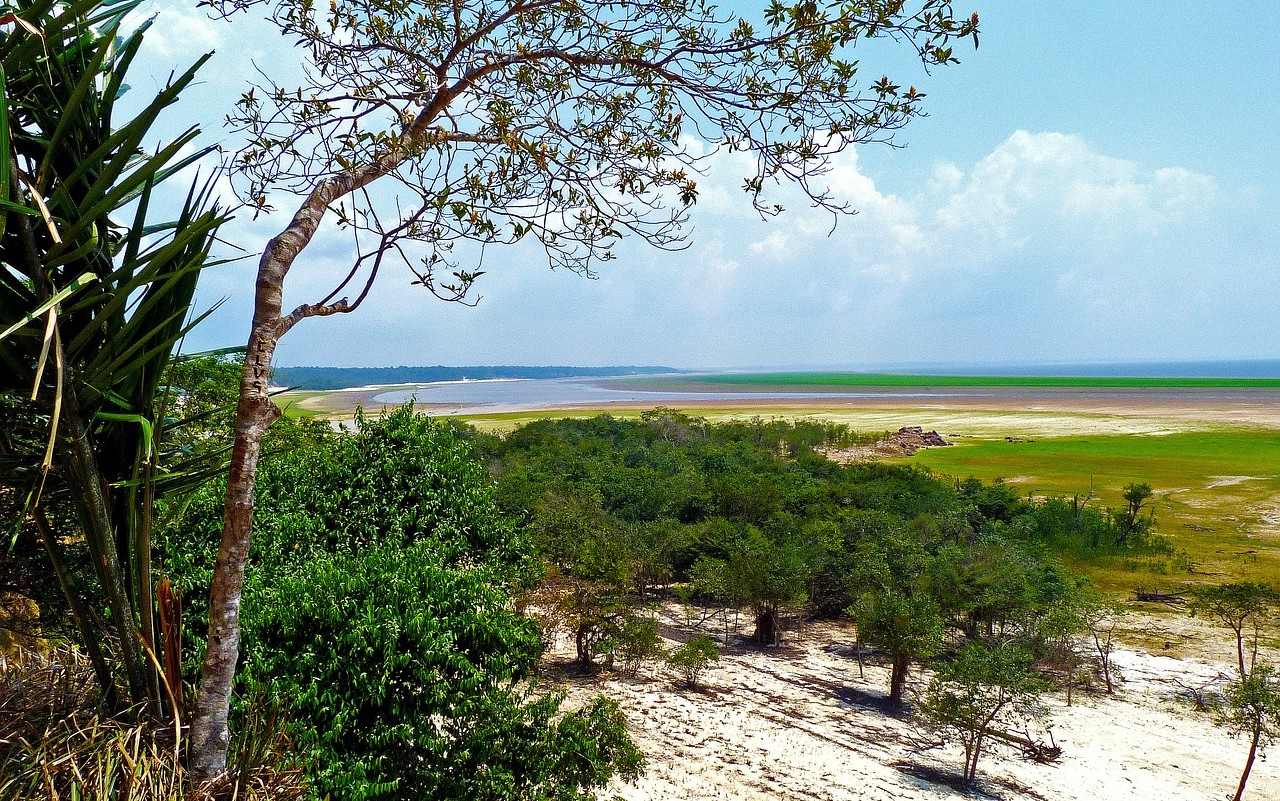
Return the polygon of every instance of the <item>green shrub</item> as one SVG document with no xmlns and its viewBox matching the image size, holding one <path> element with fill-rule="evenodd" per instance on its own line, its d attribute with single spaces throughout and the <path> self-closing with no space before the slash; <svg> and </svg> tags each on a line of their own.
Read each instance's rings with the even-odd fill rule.
<svg viewBox="0 0 1280 801">
<path fill-rule="evenodd" d="M 719 652 L 713 641 L 705 635 L 699 635 L 673 650 L 668 655 L 668 663 L 675 671 L 685 686 L 692 688 L 698 687 L 702 673 L 714 662 L 719 661 Z"/>
<path fill-rule="evenodd" d="M 618 637 L 618 647 L 617 652 L 624 672 L 634 677 L 647 664 L 666 655 L 662 646 L 657 622 L 649 617 L 634 617 L 627 621 Z"/>
<path fill-rule="evenodd" d="M 277 583 L 246 610 L 245 628 L 256 632 L 249 661 L 250 677 L 274 696 L 291 699 L 294 717 L 308 722 L 295 733 L 299 749 L 314 766 L 316 788 L 342 799 L 411 798 L 453 799 L 491 797 L 534 798 L 543 781 L 572 782 L 571 775 L 547 768 L 568 757 L 556 751 L 564 740 L 596 740 L 594 762 L 575 771 L 587 780 L 609 777 L 614 759 L 633 763 L 620 714 L 579 713 L 557 719 L 558 699 L 553 696 L 528 703 L 512 683 L 530 674 L 541 649 L 535 624 L 514 612 L 497 574 L 485 567 L 448 568 L 427 542 L 407 547 L 381 547 L 359 555 L 335 555 L 313 561 Z"/>
<path fill-rule="evenodd" d="M 352 435 L 325 439 L 263 461 L 256 490 L 255 532 L 242 609 L 244 667 L 238 689 L 256 689 L 291 707 L 292 734 L 311 771 L 314 790 L 337 801 L 352 799 L 589 799 L 612 775 L 635 776 L 642 759 L 626 735 L 621 712 L 603 700 L 566 716 L 557 695 L 532 697 L 528 681 L 543 649 L 536 624 L 515 611 L 514 595 L 541 574 L 525 531 L 497 508 L 487 473 L 453 429 L 402 409 L 378 421 L 358 416 Z M 202 616 L 221 518 L 220 486 L 214 485 L 193 502 L 180 524 L 166 533 L 162 544 L 169 574 L 181 581 L 196 617 Z M 187 629 L 203 633 L 205 621 L 188 619 Z"/>
</svg>

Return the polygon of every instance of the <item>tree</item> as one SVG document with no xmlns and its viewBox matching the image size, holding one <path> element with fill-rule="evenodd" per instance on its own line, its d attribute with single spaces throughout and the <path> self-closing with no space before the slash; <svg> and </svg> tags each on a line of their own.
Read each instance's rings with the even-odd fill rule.
<svg viewBox="0 0 1280 801">
<path fill-rule="evenodd" d="M 577 662 L 582 669 L 589 669 L 597 656 L 607 651 L 623 628 L 633 608 L 628 594 L 629 568 L 635 564 L 627 530 L 600 508 L 597 498 L 567 497 L 558 493 L 549 493 L 534 508 L 532 529 L 537 546 L 550 568 L 549 592 L 541 599 L 542 612 L 553 617 L 555 625 L 567 628 L 574 638 Z"/>
<path fill-rule="evenodd" d="M 6 5 L 8 30 L 0 34 L 3 93 L 0 104 L 0 395 L 22 399 L 0 425 L 11 433 L 0 450 L 5 495 L 26 499 L 15 517 L 32 519 L 110 707 L 141 705 L 158 717 L 169 698 L 147 650 L 158 651 L 151 557 L 156 498 L 187 490 L 207 475 L 206 464 L 191 472 L 180 457 L 160 459 L 166 411 L 161 386 L 176 342 L 201 318 L 190 319 L 192 294 L 224 216 L 196 184 L 171 219 L 157 218 L 161 184 L 208 151 L 181 155 L 199 133 L 194 127 L 147 153 L 152 124 L 191 82 L 206 57 L 172 77 L 133 118 L 120 121 L 115 102 L 128 88 L 124 80 L 149 24 L 121 36 L 124 19 L 139 3 L 135 0 L 80 0 L 76 2 L 22 2 Z M 87 571 L 77 571 L 73 551 L 87 550 Z M 73 515 L 59 515 L 57 500 L 74 510 Z"/>
<path fill-rule="evenodd" d="M 1196 588 L 1193 592 L 1190 607 L 1192 614 L 1203 615 L 1231 629 L 1236 636 L 1238 676 L 1243 680 L 1247 677 L 1257 659 L 1261 626 L 1263 622 L 1269 619 L 1269 612 L 1280 605 L 1280 592 L 1271 586 L 1255 582 L 1238 582 L 1227 584 Z M 1246 666 L 1246 640 L 1251 629 L 1252 636 L 1250 646 L 1250 658 Z"/>
<path fill-rule="evenodd" d="M 686 687 L 693 689 L 699 686 L 700 677 L 711 664 L 719 660 L 719 652 L 713 641 L 705 635 L 698 635 L 672 650 L 668 655 L 668 662 L 677 673 Z"/>
<path fill-rule="evenodd" d="M 780 614 L 785 607 L 802 602 L 807 584 L 814 565 L 813 553 L 797 535 L 777 533 L 771 536 L 752 526 L 747 526 L 739 542 L 735 543 L 725 560 L 705 558 L 696 563 L 692 576 L 699 591 L 714 593 L 725 604 L 733 606 L 744 604 L 751 608 L 755 624 L 752 640 L 761 648 L 780 645 L 782 633 Z"/>
<path fill-rule="evenodd" d="M 1250 736 L 1250 749 L 1233 801 L 1240 801 L 1257 754 L 1280 735 L 1280 680 L 1273 665 L 1257 664 L 1262 625 L 1271 619 L 1273 610 L 1280 606 L 1280 591 L 1269 585 L 1253 582 L 1238 582 L 1197 588 L 1192 592 L 1191 614 L 1202 614 L 1231 629 L 1235 635 L 1238 675 L 1225 688 L 1226 706 L 1221 710 L 1218 722 L 1235 736 L 1242 734 Z M 1246 639 L 1248 643 L 1248 658 L 1246 662 Z"/>
<path fill-rule="evenodd" d="M 928 596 L 912 595 L 899 590 L 872 591 L 864 595 L 850 612 L 858 627 L 859 640 L 884 649 L 890 656 L 891 666 L 889 699 L 895 703 L 902 702 L 909 670 L 913 661 L 932 657 L 941 648 L 944 623 L 936 603 Z"/>
<path fill-rule="evenodd" d="M 1152 487 L 1145 483 L 1129 483 L 1125 488 L 1122 497 L 1126 502 L 1126 506 L 1121 523 L 1121 533 L 1117 545 L 1123 547 L 1127 546 L 1130 537 L 1145 525 L 1150 526 L 1150 517 L 1145 521 L 1140 517 L 1144 505 L 1153 495 Z"/>
<path fill-rule="evenodd" d="M 848 611 L 858 627 L 859 641 L 881 648 L 889 654 L 891 662 L 889 698 L 896 704 L 902 701 L 912 661 L 933 657 L 941 647 L 945 623 L 939 603 L 930 591 L 927 573 L 931 564 L 923 549 L 915 542 L 894 532 L 886 532 L 882 537 L 865 541 L 857 548 L 855 575 L 860 592 L 855 603 Z"/>
<path fill-rule="evenodd" d="M 207 0 L 211 9 L 228 15 L 259 5 L 305 55 L 301 86 L 266 85 L 246 92 L 233 116 L 250 141 L 236 157 L 245 199 L 263 210 L 276 191 L 294 192 L 302 201 L 283 230 L 268 243 L 259 261 L 253 319 L 242 377 L 220 552 L 212 588 L 208 643 L 192 737 L 193 773 L 201 781 L 223 771 L 228 738 L 226 719 L 239 642 L 238 604 L 251 531 L 254 482 L 262 435 L 280 414 L 268 396 L 270 364 L 279 339 L 302 319 L 353 311 L 388 258 L 415 264 L 416 283 L 444 299 L 461 300 L 482 271 L 467 248 L 533 239 L 542 246 L 552 264 L 588 274 L 626 233 L 667 249 L 680 246 L 686 211 L 697 200 L 696 155 L 683 144 L 688 133 L 754 158 L 755 168 L 744 182 L 748 197 L 764 215 L 780 212 L 766 191 L 778 181 L 794 182 L 820 206 L 841 211 L 820 183 L 831 156 L 856 143 L 887 139 L 919 112 L 921 93 L 884 77 L 861 85 L 855 51 L 862 38 L 892 37 L 932 65 L 950 64 L 956 40 L 977 36 L 978 19 L 956 20 L 947 0 L 773 3 L 754 24 L 700 0 L 620 4 L 609 0 L 421 0 L 353 0 L 318 8 L 311 0 Z M 347 278 L 325 298 L 284 311 L 282 293 L 286 276 L 329 212 L 364 243 Z M 340 297 L 353 280 L 356 298 Z"/>
<path fill-rule="evenodd" d="M 1249 753 L 1233 801 L 1241 801 L 1256 755 L 1280 737 L 1280 680 L 1274 667 L 1267 665 L 1257 665 L 1251 674 L 1228 684 L 1225 693 L 1227 703 L 1221 714 L 1219 722 L 1234 736 L 1245 735 L 1250 738 Z"/>
<path fill-rule="evenodd" d="M 1082 609 L 1082 617 L 1094 646 L 1098 666 L 1102 672 L 1107 694 L 1112 694 L 1116 683 L 1123 678 L 1118 669 L 1112 662 L 1113 642 L 1115 631 L 1119 622 L 1128 612 L 1119 604 L 1106 602 L 1097 595 L 1091 595 Z"/>
<path fill-rule="evenodd" d="M 973 783 L 985 740 L 1000 723 L 1024 719 L 1037 713 L 1036 699 L 1046 686 L 1031 670 L 1032 655 L 1022 648 L 1007 644 L 991 648 L 975 641 L 961 648 L 952 660 L 936 666 L 936 675 L 920 698 L 918 709 L 930 727 L 947 739 L 959 739 L 965 751 L 963 777 L 966 783 Z"/>
</svg>

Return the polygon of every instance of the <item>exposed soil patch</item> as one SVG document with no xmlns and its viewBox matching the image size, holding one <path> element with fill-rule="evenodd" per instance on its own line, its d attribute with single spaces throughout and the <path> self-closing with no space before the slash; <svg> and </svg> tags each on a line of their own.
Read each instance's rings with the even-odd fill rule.
<svg viewBox="0 0 1280 801">
<path fill-rule="evenodd" d="M 1262 477 L 1248 476 L 1210 476 L 1214 480 L 1206 485 L 1206 489 L 1212 489 L 1221 487 L 1232 486 L 1243 483 L 1248 482 L 1263 480 Z"/>
</svg>

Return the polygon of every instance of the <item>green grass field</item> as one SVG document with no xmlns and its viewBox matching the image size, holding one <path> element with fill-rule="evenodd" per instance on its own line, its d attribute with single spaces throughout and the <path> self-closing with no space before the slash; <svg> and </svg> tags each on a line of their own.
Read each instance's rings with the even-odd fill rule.
<svg viewBox="0 0 1280 801">
<path fill-rule="evenodd" d="M 278 394 L 274 399 L 286 417 L 294 419 L 307 419 L 325 416 L 324 411 L 306 408 L 301 402 L 312 399 L 326 397 L 330 392 L 323 390 L 293 390 Z"/>
<path fill-rule="evenodd" d="M 1121 492 L 1129 482 L 1145 482 L 1153 487 L 1157 531 L 1188 555 L 1197 573 L 1155 576 L 1118 564 L 1088 568 L 1106 588 L 1129 591 L 1138 586 L 1243 577 L 1280 581 L 1280 431 L 1242 428 L 1182 432 L 1163 435 L 1098 435 L 1047 438 L 1019 442 L 973 438 L 952 447 L 923 450 L 911 460 L 940 474 L 961 478 L 972 476 L 988 481 L 1001 478 L 1033 496 L 1086 496 L 1093 485 L 1096 505 L 1121 507 Z"/>
<path fill-rule="evenodd" d="M 1280 379 L 1274 378 L 1139 377 L 1053 376 L 918 375 L 831 372 L 789 373 L 751 373 L 711 375 L 656 379 L 638 378 L 632 382 L 655 386 L 684 387 L 689 384 L 724 385 L 740 388 L 758 387 L 777 390 L 781 388 L 854 387 L 1028 387 L 1101 388 L 1280 388 Z"/>
</svg>

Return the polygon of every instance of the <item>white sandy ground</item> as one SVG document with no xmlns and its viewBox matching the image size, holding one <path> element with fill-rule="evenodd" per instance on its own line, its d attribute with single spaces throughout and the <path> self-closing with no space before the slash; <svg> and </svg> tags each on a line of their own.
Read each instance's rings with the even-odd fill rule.
<svg viewBox="0 0 1280 801">
<path fill-rule="evenodd" d="M 852 649 L 853 631 L 843 624 L 809 624 L 789 633 L 785 647 L 768 652 L 732 646 L 706 675 L 702 692 L 677 689 L 661 667 L 649 667 L 638 681 L 603 673 L 598 679 L 563 679 L 572 701 L 580 702 L 600 692 L 617 699 L 625 710 L 632 735 L 648 759 L 647 771 L 635 786 L 614 782 L 605 794 L 633 801 L 736 799 L 741 801 L 871 799 L 1018 798 L 1094 801 L 1202 801 L 1232 797 L 1246 755 L 1248 742 L 1230 737 L 1187 703 L 1183 686 L 1200 686 L 1228 673 L 1230 664 L 1164 656 L 1120 646 L 1114 658 L 1127 678 L 1116 697 L 1077 694 L 1068 708 L 1059 692 L 1046 697 L 1053 737 L 1064 753 L 1059 764 L 1045 765 L 1027 761 L 1007 746 L 995 746 L 979 762 L 979 787 L 968 794 L 903 769 L 910 765 L 955 776 L 963 759 L 959 745 L 920 750 L 923 734 L 909 718 L 890 716 L 876 707 L 887 685 L 887 668 L 870 660 L 862 679 Z M 1280 767 L 1274 759 L 1256 763 L 1244 798 L 1259 801 L 1280 800 Z M 1218 651 L 1230 659 L 1227 641 L 1203 643 L 1205 629 L 1190 622 L 1199 651 Z M 561 642 L 551 661 L 568 661 L 570 644 Z M 706 629 L 720 637 L 719 624 L 712 622 Z"/>
</svg>

